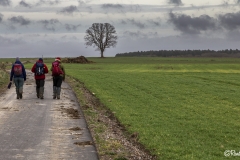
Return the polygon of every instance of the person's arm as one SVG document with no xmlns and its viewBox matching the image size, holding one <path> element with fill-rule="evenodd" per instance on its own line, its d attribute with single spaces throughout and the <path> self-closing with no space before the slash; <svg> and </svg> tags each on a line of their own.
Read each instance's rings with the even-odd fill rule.
<svg viewBox="0 0 240 160">
<path fill-rule="evenodd" d="M 10 75 L 10 80 L 11 82 L 14 74 L 13 69 L 14 65 L 12 65 L 12 67 Z"/>
<path fill-rule="evenodd" d="M 65 76 L 66 74 L 65 69 L 63 65 L 61 65 L 61 68 L 63 72 L 63 82 L 65 80 Z"/>
<path fill-rule="evenodd" d="M 24 65 L 22 63 L 22 69 L 24 80 L 25 82 L 26 80 L 26 73 Z"/>
<path fill-rule="evenodd" d="M 44 73 L 48 73 L 48 69 L 47 65 L 44 64 Z"/>
</svg>

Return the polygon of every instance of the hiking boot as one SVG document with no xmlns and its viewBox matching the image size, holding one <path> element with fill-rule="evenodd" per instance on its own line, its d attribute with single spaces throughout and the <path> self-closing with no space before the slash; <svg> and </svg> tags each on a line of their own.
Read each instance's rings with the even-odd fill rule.
<svg viewBox="0 0 240 160">
<path fill-rule="evenodd" d="M 21 98 L 20 97 L 18 93 L 17 95 L 17 99 Z"/>
<path fill-rule="evenodd" d="M 39 93 L 39 88 L 36 88 L 37 98 L 40 98 Z"/>
<path fill-rule="evenodd" d="M 19 98 L 22 99 L 22 94 L 19 94 Z"/>
<path fill-rule="evenodd" d="M 19 94 L 19 98 L 22 99 L 23 88 L 21 87 L 20 87 L 18 92 Z"/>
<path fill-rule="evenodd" d="M 61 87 L 57 87 L 57 99 L 61 99 L 60 98 Z"/>
<path fill-rule="evenodd" d="M 19 89 L 16 88 L 17 99 L 21 98 L 20 97 L 19 93 Z"/>
<path fill-rule="evenodd" d="M 53 99 L 56 99 L 57 97 L 57 87 L 53 86 Z"/>
<path fill-rule="evenodd" d="M 44 91 L 44 87 L 40 87 L 39 90 L 39 95 L 40 99 L 44 99 L 43 95 Z"/>
</svg>

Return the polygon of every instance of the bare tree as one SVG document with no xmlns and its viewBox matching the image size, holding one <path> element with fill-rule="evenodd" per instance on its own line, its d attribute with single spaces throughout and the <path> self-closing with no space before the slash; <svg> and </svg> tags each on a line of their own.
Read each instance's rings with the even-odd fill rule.
<svg viewBox="0 0 240 160">
<path fill-rule="evenodd" d="M 93 23 L 91 27 L 90 28 L 86 30 L 86 35 L 84 38 L 86 42 L 85 45 L 90 46 L 97 47 L 96 51 L 97 50 L 101 51 L 101 58 L 105 57 L 103 55 L 103 54 L 106 48 L 115 47 L 117 43 L 117 39 L 115 27 L 108 23 Z"/>
</svg>

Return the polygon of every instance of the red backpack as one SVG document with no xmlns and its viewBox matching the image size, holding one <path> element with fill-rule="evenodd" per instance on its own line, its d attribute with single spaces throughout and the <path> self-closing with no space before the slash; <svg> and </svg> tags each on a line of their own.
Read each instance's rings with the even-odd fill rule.
<svg viewBox="0 0 240 160">
<path fill-rule="evenodd" d="M 14 64 L 13 69 L 14 75 L 17 76 L 21 76 L 22 74 L 22 65 L 20 64 Z"/>
<path fill-rule="evenodd" d="M 52 63 L 52 75 L 55 76 L 60 76 L 58 75 L 63 74 L 63 72 L 61 68 L 60 67 L 59 62 L 56 61 Z"/>
</svg>

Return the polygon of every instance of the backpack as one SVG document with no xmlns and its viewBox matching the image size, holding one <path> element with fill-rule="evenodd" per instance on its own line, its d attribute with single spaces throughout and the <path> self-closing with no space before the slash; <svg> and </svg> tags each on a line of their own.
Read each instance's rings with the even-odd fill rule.
<svg viewBox="0 0 240 160">
<path fill-rule="evenodd" d="M 63 74 L 63 72 L 61 68 L 60 67 L 59 62 L 56 61 L 52 63 L 52 75 L 55 76 L 60 76 L 58 75 Z"/>
<path fill-rule="evenodd" d="M 14 75 L 17 76 L 21 76 L 22 74 L 22 65 L 20 64 L 14 64 L 13 69 Z"/>
<path fill-rule="evenodd" d="M 44 73 L 44 64 L 39 62 L 36 62 L 36 66 L 35 75 L 43 75 Z"/>
</svg>

